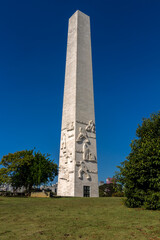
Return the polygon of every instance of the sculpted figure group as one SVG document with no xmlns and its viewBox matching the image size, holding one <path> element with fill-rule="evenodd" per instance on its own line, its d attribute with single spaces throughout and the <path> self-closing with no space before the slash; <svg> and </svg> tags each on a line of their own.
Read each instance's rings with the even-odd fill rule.
<svg viewBox="0 0 160 240">
<path fill-rule="evenodd" d="M 73 158 L 72 153 L 67 146 L 67 142 L 66 139 L 71 135 L 67 134 L 71 132 L 74 130 L 74 122 L 70 122 L 72 123 L 68 123 L 66 129 L 67 131 L 66 132 L 62 134 L 61 143 L 61 149 L 62 153 L 61 151 L 62 156 L 60 156 L 64 158 L 64 165 L 61 165 L 59 169 L 61 178 L 62 179 L 69 181 L 69 174 L 68 165 L 67 167 L 68 163 L 69 163 L 73 161 Z"/>
<path fill-rule="evenodd" d="M 96 158 L 94 154 L 92 154 L 89 148 L 90 141 L 88 136 L 87 132 L 90 132 L 95 133 L 95 125 L 93 121 L 94 120 L 90 120 L 88 124 L 85 128 L 85 129 L 81 127 L 79 128 L 79 132 L 78 136 L 76 140 L 77 143 L 83 143 L 82 149 L 83 155 L 83 161 L 80 161 L 79 174 L 79 178 L 82 178 L 82 174 L 83 176 L 84 172 L 88 180 L 89 179 L 90 179 L 89 171 L 86 166 L 85 161 L 96 161 Z"/>
<path fill-rule="evenodd" d="M 93 120 L 90 120 L 88 125 L 87 125 L 85 129 L 86 129 L 86 131 L 95 133 L 95 122 L 94 124 Z"/>
<path fill-rule="evenodd" d="M 85 128 L 80 127 L 79 130 L 79 132 L 76 141 L 77 143 L 82 144 L 83 142 L 82 148 L 83 158 L 78 165 L 79 166 L 78 175 L 78 176 L 81 180 L 83 176 L 83 174 L 85 174 L 87 179 L 90 179 L 89 171 L 85 163 L 85 161 L 90 161 L 95 162 L 96 160 L 96 158 L 94 154 L 90 151 L 89 146 L 91 144 L 87 132 L 94 133 L 95 133 L 95 125 L 93 121 L 94 120 L 90 120 L 88 124 Z M 71 153 L 69 153 L 69 151 L 66 146 L 66 135 L 65 132 L 62 136 L 61 144 L 61 148 L 63 155 L 65 158 L 65 163 L 66 165 L 71 157 Z M 69 178 L 69 175 L 67 171 L 67 167 L 63 166 L 61 170 L 59 171 L 62 172 L 63 172 L 63 174 L 62 178 L 67 180 L 68 182 Z M 74 123 L 72 122 L 68 124 L 67 125 L 67 132 L 70 131 L 74 130 Z M 63 168 L 63 171 L 60 171 L 62 170 Z"/>
</svg>

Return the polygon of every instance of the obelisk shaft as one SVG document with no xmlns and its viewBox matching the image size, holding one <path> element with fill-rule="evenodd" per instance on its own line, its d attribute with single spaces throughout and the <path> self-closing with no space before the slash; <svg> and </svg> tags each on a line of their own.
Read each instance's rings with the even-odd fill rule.
<svg viewBox="0 0 160 240">
<path fill-rule="evenodd" d="M 59 165 L 58 190 L 58 195 L 65 196 L 78 196 L 82 197 L 85 196 L 98 197 L 98 183 L 97 164 L 96 141 L 94 105 L 93 88 L 92 65 L 91 49 L 90 28 L 90 20 L 88 16 L 78 10 L 69 20 L 66 64 L 65 81 L 63 105 L 62 127 Z"/>
</svg>

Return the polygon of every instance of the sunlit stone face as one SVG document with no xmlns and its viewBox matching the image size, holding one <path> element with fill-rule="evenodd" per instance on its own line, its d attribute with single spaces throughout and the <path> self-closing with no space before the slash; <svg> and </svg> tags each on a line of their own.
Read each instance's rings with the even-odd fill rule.
<svg viewBox="0 0 160 240">
<path fill-rule="evenodd" d="M 91 47 L 90 28 L 90 21 L 89 17 L 80 11 L 76 11 L 73 16 L 69 20 L 66 65 L 63 105 L 62 125 L 61 134 L 60 154 L 59 163 L 58 190 L 57 194 L 61 196 L 93 197 L 99 197 L 98 188 L 97 156 L 96 145 L 96 133 L 95 122 L 94 103 L 93 88 L 92 65 Z"/>
</svg>

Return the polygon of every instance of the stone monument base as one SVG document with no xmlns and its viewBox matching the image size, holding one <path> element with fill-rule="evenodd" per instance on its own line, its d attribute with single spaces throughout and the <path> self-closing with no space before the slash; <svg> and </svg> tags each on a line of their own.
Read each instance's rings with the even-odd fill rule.
<svg viewBox="0 0 160 240">
<path fill-rule="evenodd" d="M 50 196 L 50 192 L 47 193 L 43 192 L 31 192 L 31 197 L 40 198 L 49 198 Z"/>
</svg>

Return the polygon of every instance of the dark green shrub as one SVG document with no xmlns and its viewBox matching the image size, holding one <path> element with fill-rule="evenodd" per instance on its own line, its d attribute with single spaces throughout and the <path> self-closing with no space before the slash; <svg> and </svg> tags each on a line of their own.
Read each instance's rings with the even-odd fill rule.
<svg viewBox="0 0 160 240">
<path fill-rule="evenodd" d="M 125 199 L 125 201 L 124 202 L 127 207 L 134 208 L 141 207 L 142 203 L 139 198 L 131 197 L 133 198 L 129 198 Z"/>
<path fill-rule="evenodd" d="M 159 196 L 160 190 L 160 111 L 156 114 L 152 114 L 150 118 L 146 119 L 143 119 L 142 125 L 137 127 L 136 133 L 137 139 L 134 139 L 131 144 L 131 152 L 125 161 L 119 166 L 120 172 L 115 176 L 118 181 L 124 185 L 125 195 L 126 199 L 125 202 L 126 206 L 131 207 L 139 207 L 143 206 L 147 209 L 160 209 L 160 194 Z"/>
<path fill-rule="evenodd" d="M 145 197 L 144 201 L 144 205 L 145 209 L 149 209 L 153 210 L 160 209 L 160 192 L 152 192 L 150 191 Z"/>
</svg>

